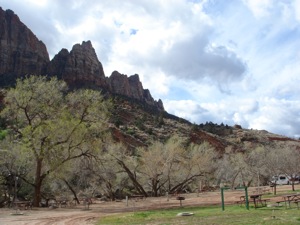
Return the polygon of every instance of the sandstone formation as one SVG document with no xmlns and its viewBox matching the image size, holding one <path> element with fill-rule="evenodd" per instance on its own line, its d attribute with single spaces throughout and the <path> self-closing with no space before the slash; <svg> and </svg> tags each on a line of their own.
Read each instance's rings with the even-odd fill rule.
<svg viewBox="0 0 300 225">
<path fill-rule="evenodd" d="M 66 81 L 71 88 L 86 87 L 105 90 L 113 94 L 122 95 L 148 104 L 155 107 L 160 110 L 164 110 L 163 104 L 160 99 L 157 103 L 152 97 L 149 90 L 144 90 L 138 74 L 130 76 L 124 75 L 116 71 L 113 72 L 110 77 L 105 77 L 102 65 L 98 59 L 95 51 L 90 41 L 83 41 L 82 44 L 75 44 L 70 52 L 66 49 L 62 49 L 50 62 L 47 69 L 48 75 L 57 77 Z"/>
<path fill-rule="evenodd" d="M 99 61 L 97 57 L 96 53 L 90 41 L 84 42 L 83 40 L 82 44 L 75 44 L 70 52 L 70 54 L 66 49 L 62 49 L 53 59 L 49 64 L 48 69 L 48 74 L 57 76 L 61 78 L 67 82 L 71 87 L 100 87 L 105 88 L 105 77 L 102 65 Z"/>
<path fill-rule="evenodd" d="M 22 23 L 18 17 L 12 10 L 3 11 L 0 6 L 0 87 L 8 86 L 13 84 L 16 78 L 28 75 L 42 75 L 55 76 L 66 81 L 71 88 L 90 88 L 97 89 L 114 94 L 122 95 L 140 101 L 163 111 L 163 105 L 161 99 L 157 102 L 153 99 L 149 91 L 144 89 L 137 74 L 131 76 L 123 75 L 115 70 L 110 77 L 105 77 L 103 67 L 96 54 L 95 50 L 92 45 L 91 41 L 84 41 L 80 44 L 75 44 L 70 52 L 66 49 L 62 49 L 50 62 L 46 47 L 43 42 L 38 39 L 27 26 Z"/>
<path fill-rule="evenodd" d="M 47 74 L 54 75 L 52 76 L 56 76 L 60 79 L 62 79 L 62 76 L 64 72 L 69 54 L 69 52 L 68 50 L 63 48 L 59 53 L 54 56 L 54 57 L 48 65 L 47 70 Z"/>
<path fill-rule="evenodd" d="M 49 56 L 46 47 L 42 41 L 38 40 L 38 38 L 33 34 L 31 30 L 26 27 L 14 13 L 12 10 L 8 10 L 4 11 L 0 6 L 0 86 L 6 86 L 12 80 L 18 77 L 26 75 L 37 74 L 45 74 L 47 65 L 49 61 Z"/>
<path fill-rule="evenodd" d="M 151 95 L 149 90 L 147 89 L 143 89 L 142 83 L 140 82 L 139 75 L 137 74 L 128 77 L 127 75 L 121 74 L 117 71 L 114 71 L 109 78 L 106 79 L 108 85 L 109 91 L 116 94 L 124 95 L 137 100 L 141 100 L 145 102 L 149 105 L 155 106 L 156 107 L 160 110 L 164 110 L 163 104 L 161 100 L 157 102 L 155 101 Z"/>
</svg>

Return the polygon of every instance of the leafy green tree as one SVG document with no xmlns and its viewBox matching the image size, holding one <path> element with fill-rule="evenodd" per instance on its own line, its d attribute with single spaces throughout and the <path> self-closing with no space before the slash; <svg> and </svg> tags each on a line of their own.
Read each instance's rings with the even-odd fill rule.
<svg viewBox="0 0 300 225">
<path fill-rule="evenodd" d="M 101 142 L 101 138 L 107 127 L 107 122 L 109 106 L 108 102 L 104 100 L 100 92 L 89 90 L 79 90 L 68 93 L 66 83 L 55 78 L 48 79 L 40 76 L 32 76 L 28 78 L 17 80 L 16 87 L 8 90 L 5 96 L 4 103 L 5 105 L 1 115 L 7 122 L 14 136 L 14 141 L 19 143 L 22 147 L 21 152 L 29 156 L 34 164 L 32 179 L 26 178 L 34 187 L 34 206 L 38 206 L 41 199 L 41 193 L 42 185 L 46 177 L 51 173 L 59 171 L 67 162 L 80 157 L 92 155 L 98 142 Z"/>
</svg>

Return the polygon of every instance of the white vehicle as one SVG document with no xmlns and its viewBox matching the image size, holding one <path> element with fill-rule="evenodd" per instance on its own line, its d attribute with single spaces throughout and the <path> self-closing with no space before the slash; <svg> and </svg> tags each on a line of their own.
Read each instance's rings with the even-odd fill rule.
<svg viewBox="0 0 300 225">
<path fill-rule="evenodd" d="M 279 175 L 277 176 L 273 176 L 271 182 L 273 184 L 277 183 L 275 184 L 277 185 L 286 185 L 290 184 L 290 177 L 285 175 Z"/>
</svg>

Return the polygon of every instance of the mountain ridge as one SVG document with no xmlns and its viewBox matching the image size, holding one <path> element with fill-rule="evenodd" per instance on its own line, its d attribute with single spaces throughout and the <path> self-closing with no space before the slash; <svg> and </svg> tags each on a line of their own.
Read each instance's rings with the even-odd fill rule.
<svg viewBox="0 0 300 225">
<path fill-rule="evenodd" d="M 153 99 L 149 90 L 145 89 L 139 79 L 139 75 L 135 74 L 129 77 L 116 71 L 113 72 L 109 78 L 105 76 L 102 64 L 98 59 L 96 52 L 92 45 L 91 41 L 84 41 L 80 44 L 74 44 L 70 52 L 66 49 L 63 49 L 50 60 L 46 45 L 40 40 L 36 36 L 19 18 L 13 11 L 9 9 L 5 11 L 0 6 L 0 14 L 1 28 L 0 39 L 1 43 L 0 48 L 0 87 L 10 86 L 17 78 L 29 75 L 38 75 L 55 76 L 66 81 L 70 88 L 79 88 L 83 87 L 96 89 L 133 98 L 157 108 L 159 111 L 164 111 L 163 103 L 160 99 L 157 101 Z"/>
</svg>

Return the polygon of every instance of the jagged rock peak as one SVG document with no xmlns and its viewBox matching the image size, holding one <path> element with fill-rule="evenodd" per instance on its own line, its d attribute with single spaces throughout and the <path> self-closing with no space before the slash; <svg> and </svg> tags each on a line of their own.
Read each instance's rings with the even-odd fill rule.
<svg viewBox="0 0 300 225">
<path fill-rule="evenodd" d="M 107 78 L 107 81 L 110 92 L 117 94 L 124 95 L 140 101 L 145 102 L 150 105 L 157 107 L 160 110 L 164 111 L 164 109 L 162 101 L 160 99 L 158 102 L 154 100 L 150 93 L 151 92 L 147 89 L 143 89 L 143 86 L 139 78 L 139 74 L 135 74 L 133 75 L 128 77 L 127 75 L 122 74 L 117 71 L 113 71 L 113 72 L 109 78 Z"/>
<path fill-rule="evenodd" d="M 47 73 L 50 75 L 54 75 L 58 77 L 60 79 L 62 79 L 62 76 L 66 65 L 67 59 L 69 55 L 69 51 L 67 49 L 63 48 L 59 53 L 54 56 L 54 57 L 48 65 L 47 69 Z"/>
<path fill-rule="evenodd" d="M 82 41 L 82 44 L 81 45 L 78 43 L 73 46 L 73 50 L 77 48 L 80 49 L 82 48 L 88 50 L 88 51 L 90 50 L 94 51 L 95 55 L 96 54 L 94 49 L 90 40 L 86 41 Z"/>
<path fill-rule="evenodd" d="M 121 94 L 137 99 L 142 99 L 143 97 L 143 87 L 139 79 L 139 75 L 134 75 L 129 77 L 129 79 L 127 75 L 121 74 L 118 71 L 114 71 L 111 75 L 108 80 L 109 86 L 112 93 Z"/>
<path fill-rule="evenodd" d="M 1 85 L 5 85 L 6 79 L 11 80 L 16 78 L 22 76 L 30 74 L 45 74 L 48 62 L 49 62 L 49 56 L 45 44 L 37 38 L 29 28 L 21 22 L 18 16 L 11 10 L 4 11 L 0 6 L 0 79 Z"/>
<path fill-rule="evenodd" d="M 89 87 L 105 87 L 105 77 L 103 67 L 99 60 L 93 47 L 91 41 L 83 41 L 82 44 L 75 44 L 69 53 L 67 49 L 62 49 L 51 61 L 48 67 L 48 75 L 55 75 L 64 80 L 72 87 L 82 87 L 80 86 Z"/>
</svg>

